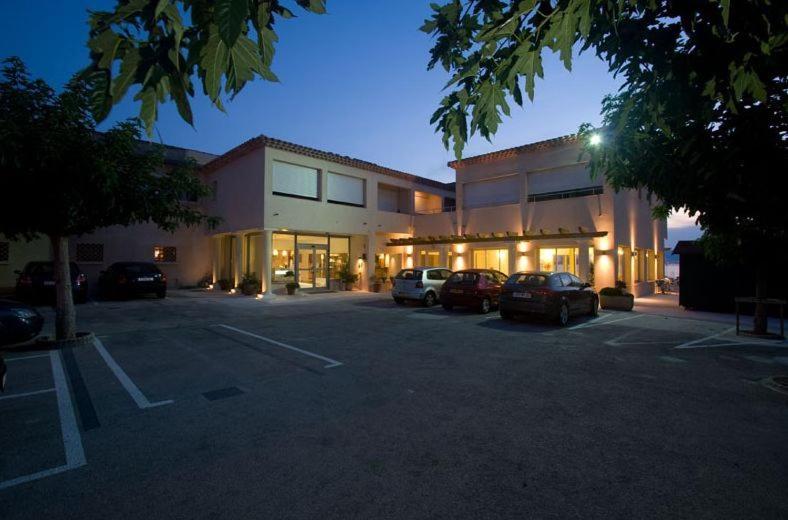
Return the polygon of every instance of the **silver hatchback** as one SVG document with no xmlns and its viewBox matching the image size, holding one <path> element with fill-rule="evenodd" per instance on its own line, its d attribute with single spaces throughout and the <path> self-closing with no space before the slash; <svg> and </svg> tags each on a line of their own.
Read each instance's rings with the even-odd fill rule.
<svg viewBox="0 0 788 520">
<path fill-rule="evenodd" d="M 408 300 L 420 301 L 427 307 L 434 305 L 438 300 L 441 288 L 447 279 L 452 275 L 452 271 L 446 268 L 434 267 L 415 267 L 401 270 L 394 279 L 392 294 L 394 301 L 398 304 L 403 304 Z"/>
</svg>

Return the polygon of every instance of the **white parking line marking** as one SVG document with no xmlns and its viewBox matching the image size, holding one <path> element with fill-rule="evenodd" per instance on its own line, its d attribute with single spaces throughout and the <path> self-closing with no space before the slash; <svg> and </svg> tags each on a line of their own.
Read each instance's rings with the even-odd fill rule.
<svg viewBox="0 0 788 520">
<path fill-rule="evenodd" d="M 155 402 L 150 402 L 125 372 L 112 357 L 106 349 L 100 339 L 95 338 L 94 345 L 99 354 L 100 354 L 126 391 L 127 391 L 140 409 L 156 407 L 173 403 L 173 400 L 167 400 Z"/>
<path fill-rule="evenodd" d="M 6 362 L 17 361 L 32 359 L 49 357 L 49 354 L 39 354 L 37 355 L 21 356 L 6 358 L 5 359 Z"/>
<path fill-rule="evenodd" d="M 84 451 L 65 374 L 59 352 L 52 350 L 49 354 L 57 398 L 60 423 L 66 461 L 64 465 L 0 482 L 0 490 L 47 477 L 84 466 L 86 462 Z"/>
<path fill-rule="evenodd" d="M 220 327 L 264 341 L 283 348 L 298 352 L 305 355 L 319 359 L 328 363 L 324 368 L 332 368 L 342 366 L 343 363 L 327 357 L 308 351 L 262 336 L 227 325 L 223 324 L 217 324 L 216 326 Z"/>
<path fill-rule="evenodd" d="M 714 339 L 719 337 L 727 333 L 734 331 L 736 327 L 732 327 L 721 332 L 694 340 L 686 342 L 676 346 L 677 347 L 673 347 L 677 349 L 696 348 L 701 348 L 717 346 L 726 346 L 729 344 L 717 344 L 697 345 L 704 341 Z"/>
<path fill-rule="evenodd" d="M 638 318 L 646 316 L 643 314 L 636 314 L 636 315 L 610 320 L 601 320 L 600 322 L 601 317 L 590 321 L 585 323 L 580 324 L 570 328 L 569 330 L 574 329 L 588 328 L 601 325 L 605 325 Z"/>
<path fill-rule="evenodd" d="M 41 390 L 22 393 L 18 393 L 14 394 L 0 396 L 0 400 L 2 400 L 20 397 L 24 397 L 48 393 L 55 391 L 55 388 L 49 388 L 47 389 Z"/>
</svg>

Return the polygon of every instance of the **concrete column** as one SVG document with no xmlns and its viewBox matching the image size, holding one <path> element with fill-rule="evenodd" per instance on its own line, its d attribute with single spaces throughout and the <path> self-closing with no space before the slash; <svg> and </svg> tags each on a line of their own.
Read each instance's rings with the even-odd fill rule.
<svg viewBox="0 0 788 520">
<path fill-rule="evenodd" d="M 220 266 L 221 244 L 221 237 L 217 236 L 213 236 L 210 241 L 211 253 L 212 275 L 212 283 L 216 283 L 220 277 Z"/>
<path fill-rule="evenodd" d="M 439 246 L 439 265 L 442 267 L 446 267 L 452 270 L 452 266 L 448 265 L 448 250 L 450 246 L 445 244 Z"/>
<path fill-rule="evenodd" d="M 234 255 L 234 285 L 238 286 L 241 282 L 243 275 L 243 245 L 245 234 L 235 234 Z"/>
<path fill-rule="evenodd" d="M 273 232 L 270 230 L 263 230 L 262 235 L 262 250 L 260 255 L 261 259 L 261 265 L 260 269 L 261 273 L 260 279 L 261 278 L 264 296 L 268 298 L 273 297 L 272 276 L 272 258 L 273 242 L 272 238 Z"/>
<path fill-rule="evenodd" d="M 375 273 L 375 259 L 377 244 L 377 239 L 376 234 L 373 232 L 367 234 L 366 260 L 363 264 L 361 275 L 362 277 L 360 286 L 361 285 L 362 290 L 371 290 L 371 284 L 370 279 Z"/>
<path fill-rule="evenodd" d="M 519 253 L 515 242 L 507 242 L 508 256 L 508 264 L 507 268 L 508 270 L 506 274 L 510 275 L 518 271 L 517 264 Z"/>
<path fill-rule="evenodd" d="M 581 280 L 586 281 L 588 280 L 590 258 L 589 256 L 588 249 L 591 244 L 590 241 L 579 241 L 578 245 L 579 249 L 578 254 L 578 276 Z"/>
</svg>

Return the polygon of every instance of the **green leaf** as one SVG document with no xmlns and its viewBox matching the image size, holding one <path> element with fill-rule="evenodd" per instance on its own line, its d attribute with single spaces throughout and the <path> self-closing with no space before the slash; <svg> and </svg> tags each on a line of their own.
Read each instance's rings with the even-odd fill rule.
<svg viewBox="0 0 788 520">
<path fill-rule="evenodd" d="M 230 50 L 230 64 L 228 71 L 226 90 L 236 93 L 242 89 L 246 82 L 253 80 L 255 73 L 259 74 L 264 77 L 264 73 L 270 81 L 277 81 L 276 76 L 269 70 L 265 72 L 258 48 L 252 40 L 245 36 L 241 36 Z"/>
<path fill-rule="evenodd" d="M 319 14 L 326 14 L 325 0 L 297 0 L 297 3 L 303 8 L 314 13 Z"/>
<path fill-rule="evenodd" d="M 154 15 L 154 19 L 158 19 L 161 14 L 168 5 L 170 5 L 170 0 L 158 0 L 158 2 L 155 9 Z"/>
<path fill-rule="evenodd" d="M 145 126 L 147 134 L 151 137 L 154 125 L 157 115 L 157 104 L 156 91 L 155 87 L 148 87 L 140 92 L 137 97 L 142 101 L 139 114 L 140 119 L 142 120 Z"/>
<path fill-rule="evenodd" d="M 214 16 L 215 22 L 218 28 L 218 32 L 222 40 L 228 48 L 233 46 L 241 33 L 244 25 L 249 15 L 248 0 L 217 0 L 214 10 Z"/>
<path fill-rule="evenodd" d="M 100 53 L 101 57 L 96 66 L 102 69 L 108 69 L 111 65 L 122 39 L 113 30 L 109 29 L 102 32 L 97 36 L 93 38 L 89 41 L 89 46 L 93 52 Z"/>
<path fill-rule="evenodd" d="M 229 50 L 219 36 L 217 32 L 213 29 L 208 40 L 202 49 L 200 55 L 200 66 L 204 72 L 204 77 L 203 82 L 206 94 L 215 103 L 219 96 L 223 74 L 227 71 L 229 59 Z"/>
<path fill-rule="evenodd" d="M 111 95 L 116 102 L 123 98 L 129 87 L 133 84 L 138 72 L 140 61 L 140 55 L 137 48 L 130 48 L 123 57 L 119 71 L 112 83 L 111 90 Z"/>
<path fill-rule="evenodd" d="M 90 107 L 92 115 L 96 122 L 100 122 L 104 120 L 110 112 L 112 105 L 112 97 L 110 94 L 110 71 L 107 69 L 96 69 L 89 72 L 86 78 L 90 91 Z"/>
<path fill-rule="evenodd" d="M 729 23 L 730 9 L 730 0 L 720 0 L 720 3 L 722 7 L 722 13 L 723 21 L 726 27 L 727 27 Z"/>
</svg>

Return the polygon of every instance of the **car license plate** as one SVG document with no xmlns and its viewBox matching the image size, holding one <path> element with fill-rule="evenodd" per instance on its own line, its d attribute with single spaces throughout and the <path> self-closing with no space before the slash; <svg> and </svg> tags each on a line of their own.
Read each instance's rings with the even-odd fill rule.
<svg viewBox="0 0 788 520">
<path fill-rule="evenodd" d="M 512 297 L 526 299 L 530 299 L 531 297 L 531 293 L 529 292 L 514 292 Z"/>
<path fill-rule="evenodd" d="M 55 284 L 56 283 L 52 280 L 45 280 L 44 282 L 43 280 L 43 285 L 46 286 L 54 286 Z"/>
<path fill-rule="evenodd" d="M 463 294 L 464 291 L 461 289 L 451 289 L 450 292 L 454 294 Z"/>
<path fill-rule="evenodd" d="M 138 278 L 138 281 L 143 282 L 150 282 L 154 280 L 154 278 L 152 277 L 142 277 Z"/>
</svg>

